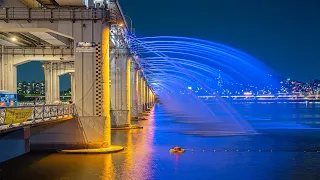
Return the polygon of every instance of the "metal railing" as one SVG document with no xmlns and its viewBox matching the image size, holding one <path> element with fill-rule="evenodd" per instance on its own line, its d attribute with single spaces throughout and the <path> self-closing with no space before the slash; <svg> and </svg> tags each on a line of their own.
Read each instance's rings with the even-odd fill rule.
<svg viewBox="0 0 320 180">
<path fill-rule="evenodd" d="M 77 115 L 77 112 L 74 104 L 70 104 L 64 105 L 66 104 L 62 104 L 60 105 L 40 105 L 28 106 L 10 107 L 6 107 L 0 108 L 0 127 L 6 125 L 11 126 L 14 124 L 4 124 L 6 116 L 6 111 L 9 109 L 32 109 L 32 114 L 28 117 L 26 122 L 23 122 L 28 124 L 31 123 L 35 123 L 43 121 L 56 120 L 60 118 L 66 117 L 69 116 L 73 116 Z"/>
<path fill-rule="evenodd" d="M 73 56 L 74 54 L 74 48 L 73 46 L 61 47 L 51 47 L 47 49 L 48 48 L 38 47 L 14 47 L 10 46 L 10 47 L 7 46 L 1 54 L 4 55 L 14 55 L 16 56 L 20 55 L 27 56 L 25 55 L 30 55 L 34 56 L 39 55 L 46 56 L 44 55 L 61 56 Z"/>
<path fill-rule="evenodd" d="M 78 8 L 56 8 L 52 9 L 40 8 L 32 9 L 21 7 L 10 7 L 6 8 L 0 9 L 0 19 L 5 21 L 7 22 L 10 20 L 24 20 L 28 21 L 37 20 L 35 21 L 44 20 L 52 21 L 57 20 L 66 20 L 70 21 L 81 20 L 102 20 L 108 17 L 108 10 L 106 9 L 96 9 L 90 8 L 92 9 Z"/>
<path fill-rule="evenodd" d="M 121 19 L 121 15 L 116 9 L 96 8 L 55 8 L 51 9 L 41 8 L 37 8 L 15 7 L 9 7 L 5 8 L 0 8 L 0 20 L 7 22 L 11 20 L 25 20 L 29 22 L 33 21 L 48 21 L 52 22 L 57 20 L 60 21 L 67 21 L 88 20 L 96 21 L 100 20 L 117 21 Z"/>
</svg>

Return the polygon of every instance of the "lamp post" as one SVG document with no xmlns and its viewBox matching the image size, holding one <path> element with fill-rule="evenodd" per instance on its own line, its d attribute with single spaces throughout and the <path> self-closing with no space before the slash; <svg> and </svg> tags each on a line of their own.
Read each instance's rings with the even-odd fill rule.
<svg viewBox="0 0 320 180">
<path fill-rule="evenodd" d="M 126 15 L 123 16 L 126 17 L 130 20 L 130 31 L 133 32 L 133 27 L 132 24 L 133 26 L 132 21 L 131 17 L 130 17 Z"/>
</svg>

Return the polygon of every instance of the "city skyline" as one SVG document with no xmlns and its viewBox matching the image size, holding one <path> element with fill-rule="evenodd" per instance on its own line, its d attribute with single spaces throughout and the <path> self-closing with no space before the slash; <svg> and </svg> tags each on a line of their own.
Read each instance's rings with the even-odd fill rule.
<svg viewBox="0 0 320 180">
<path fill-rule="evenodd" d="M 17 82 L 28 81 L 26 82 L 36 81 L 38 82 L 46 80 L 45 79 L 44 72 L 43 70 L 42 63 L 37 61 L 33 61 L 35 62 L 31 62 L 17 66 Z M 60 77 L 60 91 L 64 91 L 70 88 L 70 79 L 69 75 L 64 75 Z M 32 69 L 32 71 L 29 70 Z"/>
</svg>

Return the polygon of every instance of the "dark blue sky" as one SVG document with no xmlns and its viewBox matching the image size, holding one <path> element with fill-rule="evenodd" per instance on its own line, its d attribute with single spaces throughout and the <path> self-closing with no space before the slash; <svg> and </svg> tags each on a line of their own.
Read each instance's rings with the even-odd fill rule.
<svg viewBox="0 0 320 180">
<path fill-rule="evenodd" d="M 42 63 L 40 62 L 38 62 L 34 61 L 36 62 L 31 62 L 21 65 L 17 67 L 17 76 L 18 82 L 25 81 L 30 81 L 34 80 L 39 82 L 40 81 L 44 81 L 45 77 L 44 76 L 44 71 L 42 67 Z M 70 89 L 70 77 L 67 73 L 66 75 L 60 76 L 60 90 L 67 90 L 69 87 Z"/>
<path fill-rule="evenodd" d="M 132 18 L 134 27 L 136 31 L 137 36 L 151 36 L 168 35 L 193 37 L 212 41 L 228 45 L 245 52 L 264 62 L 271 68 L 283 76 L 305 81 L 316 78 L 320 78 L 320 44 L 320 0 L 195 0 L 163 0 L 159 1 L 149 0 L 141 0 L 137 1 L 129 0 L 119 0 L 124 13 Z"/>
<path fill-rule="evenodd" d="M 159 1 L 151 0 L 141 0 L 137 1 L 129 0 L 119 0 L 124 13 L 132 18 L 134 27 L 136 31 L 137 36 L 184 36 L 204 39 L 228 45 L 245 52 L 264 62 L 271 68 L 283 76 L 305 81 L 311 79 L 320 78 L 320 44 L 320 1 L 314 0 L 202 0 L 163 0 Z M 35 63 L 36 67 L 28 64 L 22 66 L 18 68 L 18 80 L 44 80 L 43 71 L 40 64 Z M 69 87 L 69 79 L 66 77 L 62 79 L 61 86 L 64 89 Z M 32 67 L 32 73 L 29 72 Z"/>
</svg>

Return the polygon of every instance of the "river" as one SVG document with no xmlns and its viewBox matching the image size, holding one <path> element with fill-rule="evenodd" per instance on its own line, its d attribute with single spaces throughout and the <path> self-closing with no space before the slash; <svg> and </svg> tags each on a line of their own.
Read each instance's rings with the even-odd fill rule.
<svg viewBox="0 0 320 180">
<path fill-rule="evenodd" d="M 84 155 L 40 153 L 30 153 L 5 162 L 0 165 L 2 170 L 0 173 L 3 179 L 7 180 L 22 179 L 84 180 L 99 179 L 132 179 L 136 180 L 151 179 L 190 179 L 194 180 L 211 179 L 224 179 L 269 180 L 320 179 L 320 121 L 320 104 L 310 103 L 241 103 L 233 105 L 238 111 L 256 130 L 259 134 L 247 136 L 231 136 L 219 137 L 215 136 L 189 135 L 182 133 L 187 125 L 182 122 L 176 120 L 176 117 L 166 112 L 161 105 L 156 105 L 147 120 L 139 122 L 145 128 L 138 130 L 112 132 L 112 144 L 121 145 L 125 147 L 124 151 L 112 154 Z M 170 154 L 169 149 L 177 145 L 187 149 L 184 154 Z"/>
</svg>

